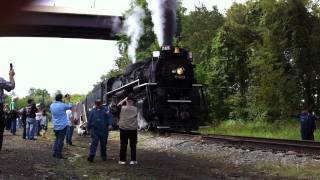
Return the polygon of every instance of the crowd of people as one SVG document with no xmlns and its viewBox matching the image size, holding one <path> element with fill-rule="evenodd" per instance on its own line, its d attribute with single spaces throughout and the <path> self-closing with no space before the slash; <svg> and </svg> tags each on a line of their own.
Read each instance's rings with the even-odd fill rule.
<svg viewBox="0 0 320 180">
<path fill-rule="evenodd" d="M 17 98 L 12 98 L 12 101 L 10 105 L 4 104 L 3 111 L 3 116 L 1 116 L 1 122 L 3 122 L 3 126 L 2 130 L 5 128 L 13 134 L 11 135 L 16 135 L 16 128 L 23 128 L 22 138 L 26 140 L 37 140 L 38 136 L 46 137 L 48 126 L 48 119 L 47 110 L 40 104 L 36 104 L 33 99 L 28 99 L 27 106 L 19 110 L 16 108 Z M 57 94 L 55 98 L 55 102 L 51 104 L 50 111 L 52 114 L 52 118 L 53 130 L 55 135 L 55 139 L 53 147 L 53 157 L 61 159 L 67 159 L 63 155 L 64 140 L 67 145 L 73 146 L 72 140 L 74 128 L 79 124 L 79 119 L 75 116 L 74 105 L 70 103 L 71 96 L 67 95 Z M 86 129 L 91 137 L 91 142 L 87 160 L 93 163 L 98 145 L 100 143 L 101 160 L 106 161 L 107 159 L 107 146 L 109 130 L 113 128 L 113 119 L 108 107 L 102 104 L 101 99 L 96 99 L 94 108 L 89 113 Z M 119 164 L 126 164 L 126 156 L 128 141 L 130 142 L 131 154 L 131 159 L 130 164 L 137 164 L 136 156 L 137 134 L 138 123 L 137 122 L 137 109 L 134 105 L 134 97 L 130 95 L 118 104 L 121 110 L 119 121 L 120 135 L 120 146 Z"/>
<path fill-rule="evenodd" d="M 7 81 L 0 77 L 0 103 L 1 107 L 0 118 L 0 151 L 2 147 L 3 135 L 4 129 L 6 129 L 12 133 L 12 135 L 16 135 L 16 128 L 23 128 L 22 138 L 26 140 L 37 140 L 38 135 L 46 138 L 49 118 L 46 110 L 43 105 L 37 103 L 32 99 L 27 99 L 27 106 L 19 110 L 17 108 L 17 98 L 12 98 L 11 104 L 6 104 L 4 101 L 4 90 L 11 91 L 15 86 L 14 76 L 15 74 L 14 70 L 10 70 L 9 75 L 10 81 Z M 50 106 L 50 110 L 52 117 L 53 130 L 55 135 L 55 139 L 53 147 L 53 157 L 61 159 L 66 159 L 63 155 L 63 149 L 65 138 L 66 140 L 66 144 L 73 146 L 72 140 L 74 128 L 79 124 L 79 120 L 75 114 L 75 106 L 70 103 L 71 95 L 56 94 L 55 100 Z M 84 130 L 92 137 L 87 160 L 92 163 L 95 157 L 98 144 L 100 143 L 101 160 L 106 161 L 107 159 L 107 146 L 109 130 L 113 128 L 113 119 L 108 107 L 102 104 L 101 99 L 96 99 L 94 108 L 89 113 L 88 120 L 85 124 L 79 126 L 79 130 Z M 131 154 L 131 159 L 130 164 L 137 164 L 136 156 L 137 134 L 138 125 L 137 120 L 137 109 L 134 105 L 134 97 L 131 95 L 121 101 L 118 105 L 121 109 L 119 120 L 120 136 L 120 146 L 119 164 L 126 164 L 126 156 L 128 141 L 130 142 Z"/>
<path fill-rule="evenodd" d="M 39 105 L 41 104 L 36 105 L 35 101 L 32 99 L 28 99 L 27 104 L 27 106 L 21 109 L 20 112 L 21 117 L 21 121 L 23 125 L 23 136 L 22 134 L 23 139 L 32 140 L 36 140 L 35 136 L 36 137 L 39 136 L 43 135 L 42 136 L 46 137 L 46 133 L 48 125 L 48 123 L 47 110 L 44 108 Z"/>
<path fill-rule="evenodd" d="M 66 137 L 66 143 L 72 146 L 72 136 L 75 125 L 79 124 L 79 120 L 73 116 L 73 111 L 74 105 L 70 103 L 71 96 L 67 95 L 65 97 L 65 101 L 63 101 L 63 94 L 57 94 L 55 98 L 55 102 L 51 104 L 50 109 L 52 116 L 53 127 L 56 139 L 55 140 L 53 150 L 53 157 L 61 159 L 65 159 L 63 152 L 64 140 Z M 89 113 L 87 125 L 86 129 L 91 136 L 91 143 L 89 148 L 88 161 L 93 162 L 96 155 L 96 151 L 99 143 L 100 143 L 100 156 L 103 161 L 107 161 L 107 146 L 109 130 L 112 129 L 113 119 L 108 107 L 109 106 L 102 105 L 101 99 L 96 99 L 94 108 Z M 131 159 L 130 164 L 132 165 L 137 164 L 136 156 L 137 136 L 138 123 L 137 122 L 137 109 L 134 105 L 134 96 L 129 95 L 117 105 L 121 107 L 121 111 L 118 125 L 120 129 L 120 146 L 119 164 L 126 164 L 126 156 L 128 141 L 130 142 L 131 154 Z"/>
<path fill-rule="evenodd" d="M 16 135 L 17 128 L 21 128 L 23 129 L 22 138 L 28 140 L 36 140 L 36 136 L 41 136 L 45 137 L 48 125 L 48 121 L 47 110 L 44 108 L 39 104 L 36 105 L 33 99 L 28 99 L 27 103 L 29 104 L 25 107 L 18 110 L 16 104 L 18 99 L 16 98 L 12 98 L 10 105 L 4 103 L 3 108 L 3 114 L 2 116 L 3 124 L 5 124 L 5 129 L 11 132 L 12 135 Z"/>
</svg>

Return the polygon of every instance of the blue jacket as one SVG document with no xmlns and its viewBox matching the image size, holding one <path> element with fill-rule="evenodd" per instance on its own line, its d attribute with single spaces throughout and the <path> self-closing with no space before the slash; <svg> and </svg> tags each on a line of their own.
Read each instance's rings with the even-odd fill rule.
<svg viewBox="0 0 320 180">
<path fill-rule="evenodd" d="M 109 114 L 109 108 L 105 106 L 101 106 L 99 109 L 95 107 L 90 112 L 88 122 L 88 127 L 89 131 L 91 130 L 95 131 L 104 132 L 108 131 L 108 126 L 112 124 L 112 117 L 110 112 Z"/>
<path fill-rule="evenodd" d="M 68 120 L 66 112 L 66 110 L 71 109 L 72 109 L 73 105 L 71 104 L 66 104 L 62 102 L 57 101 L 53 103 L 52 103 L 50 107 L 50 110 L 52 114 L 52 119 L 54 127 L 54 130 L 61 130 L 65 128 L 68 124 Z"/>
<path fill-rule="evenodd" d="M 316 125 L 315 120 L 316 122 L 316 117 L 306 112 L 304 112 L 300 114 L 301 133 L 307 133 L 311 132 L 313 133 L 316 129 Z"/>
</svg>

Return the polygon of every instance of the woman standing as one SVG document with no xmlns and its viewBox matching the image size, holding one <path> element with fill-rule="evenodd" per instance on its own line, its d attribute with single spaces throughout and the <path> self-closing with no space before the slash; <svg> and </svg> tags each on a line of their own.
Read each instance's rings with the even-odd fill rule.
<svg viewBox="0 0 320 180">
<path fill-rule="evenodd" d="M 138 126 L 137 117 L 137 109 L 134 105 L 134 100 L 133 96 L 129 94 L 129 96 L 123 100 L 118 104 L 118 106 L 122 105 L 121 110 L 120 115 L 119 123 L 118 123 L 120 131 L 120 159 L 119 164 L 126 164 L 126 154 L 127 150 L 128 140 L 130 141 L 131 157 L 130 165 L 138 164 L 137 163 L 136 156 L 137 136 L 137 130 Z M 124 102 L 127 104 L 123 106 Z"/>
</svg>

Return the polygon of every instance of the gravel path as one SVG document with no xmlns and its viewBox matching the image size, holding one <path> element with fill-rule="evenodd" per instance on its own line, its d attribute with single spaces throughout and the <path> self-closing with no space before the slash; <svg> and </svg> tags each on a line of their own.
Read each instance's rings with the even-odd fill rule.
<svg viewBox="0 0 320 180">
<path fill-rule="evenodd" d="M 233 147 L 231 145 L 219 143 L 211 143 L 209 144 L 204 142 L 199 138 L 195 138 L 190 141 L 190 140 L 184 138 L 170 137 L 156 137 L 149 135 L 143 135 L 139 137 L 144 140 L 144 148 L 155 149 L 159 149 L 159 151 L 167 151 L 176 152 L 184 154 L 192 154 L 196 155 L 199 154 L 204 155 L 207 157 L 225 157 L 225 161 L 237 165 L 253 165 L 259 162 L 263 161 L 280 162 L 284 164 L 296 164 L 300 166 L 303 166 L 312 164 L 320 166 L 320 155 L 299 154 L 295 152 L 291 151 L 287 152 L 275 152 L 263 150 L 257 150 L 241 149 Z"/>
<path fill-rule="evenodd" d="M 56 159 L 51 156 L 51 144 L 53 139 L 46 139 L 40 138 L 36 141 L 30 141 L 22 140 L 21 135 L 21 130 L 18 130 L 18 136 L 13 136 L 6 132 L 3 150 L 0 154 L 0 180 L 15 179 L 25 180 L 32 179 L 123 179 L 193 179 L 253 179 L 297 179 L 293 176 L 286 176 L 271 172 L 260 165 L 267 162 L 280 167 L 288 165 L 303 169 L 303 168 L 311 165 L 316 167 L 318 171 L 320 166 L 319 157 L 315 157 L 297 154 L 293 152 L 283 153 L 276 153 L 260 151 L 254 151 L 238 149 L 221 144 L 207 144 L 196 138 L 190 140 L 172 137 L 155 137 L 149 134 L 139 134 L 138 155 L 137 155 L 139 163 L 136 167 L 128 165 L 122 166 L 118 165 L 119 145 L 119 132 L 111 132 L 108 144 L 108 158 L 107 162 L 100 161 L 98 152 L 94 163 L 88 163 L 86 159 L 90 140 L 90 137 L 79 137 L 75 135 L 74 144 L 77 146 L 66 147 L 64 151 L 69 160 L 60 160 Z M 305 179 L 317 179 L 312 176 L 306 176 Z"/>
<path fill-rule="evenodd" d="M 219 162 L 224 164 L 224 166 L 240 167 L 249 168 L 253 172 L 257 172 L 261 171 L 263 173 L 265 172 L 264 167 L 266 165 L 270 165 L 274 168 L 284 168 L 288 167 L 292 168 L 301 169 L 305 168 L 308 169 L 309 167 L 320 168 L 320 155 L 300 154 L 292 151 L 286 152 L 276 152 L 261 150 L 256 150 L 242 149 L 233 147 L 229 144 L 217 143 L 207 143 L 203 141 L 198 136 L 192 139 L 175 137 L 156 137 L 149 134 L 142 134 L 139 139 L 143 141 L 143 147 L 146 149 L 152 150 L 159 152 L 169 152 L 188 155 L 191 157 L 196 156 L 206 159 L 212 162 Z M 311 177 L 305 177 L 308 179 L 315 179 L 317 178 Z M 252 169 L 253 166 L 256 169 Z"/>
</svg>

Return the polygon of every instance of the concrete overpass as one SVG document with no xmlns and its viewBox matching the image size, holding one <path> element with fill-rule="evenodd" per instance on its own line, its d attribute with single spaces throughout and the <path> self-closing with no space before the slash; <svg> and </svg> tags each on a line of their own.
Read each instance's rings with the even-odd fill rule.
<svg viewBox="0 0 320 180">
<path fill-rule="evenodd" d="M 6 26 L 0 28 L 0 36 L 7 37 L 49 37 L 72 38 L 98 39 L 111 40 L 117 40 L 117 34 L 121 31 L 123 18 L 119 16 L 113 16 L 94 14 L 94 11 L 78 11 L 54 7 L 33 6 L 20 11 L 14 16 L 13 16 L 6 21 Z"/>
</svg>

